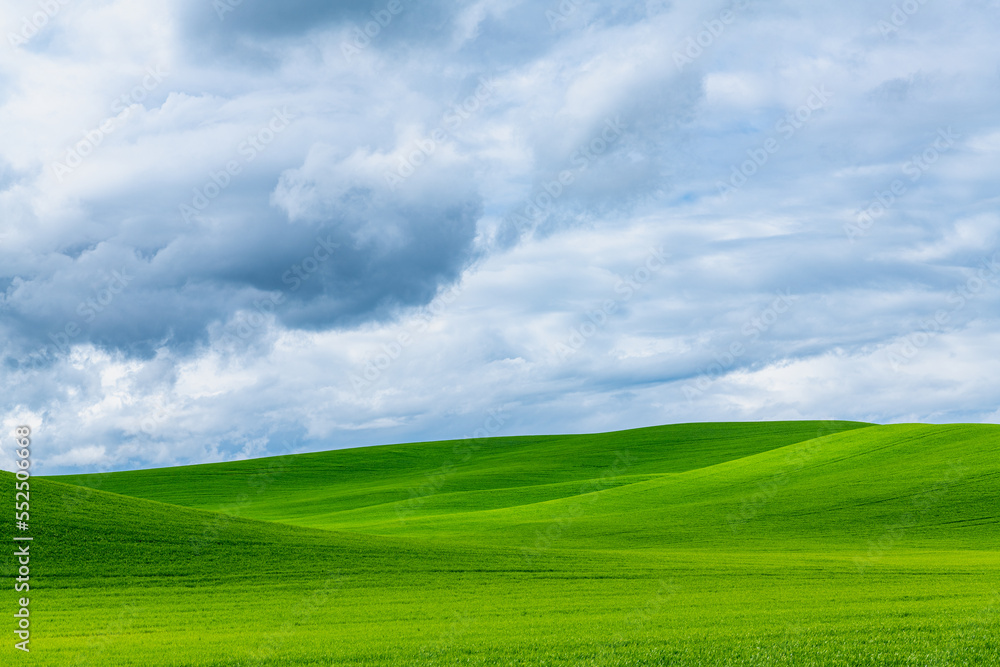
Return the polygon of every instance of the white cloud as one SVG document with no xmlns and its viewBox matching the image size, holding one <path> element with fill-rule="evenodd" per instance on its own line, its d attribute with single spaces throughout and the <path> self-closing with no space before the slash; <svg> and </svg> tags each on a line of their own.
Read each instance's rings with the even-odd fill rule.
<svg viewBox="0 0 1000 667">
<path fill-rule="evenodd" d="M 410 7 L 349 62 L 341 46 L 371 7 L 305 3 L 278 16 L 268 4 L 248 0 L 222 23 L 202 6 L 178 0 L 147 8 L 125 1 L 70 4 L 26 45 L 10 49 L 0 63 L 0 124 L 12 129 L 0 150 L 0 319 L 3 332 L 2 423 L 33 423 L 45 448 L 38 467 L 48 472 L 221 460 L 289 451 L 466 435 L 482 425 L 490 409 L 505 413 L 504 433 L 604 430 L 671 421 L 824 417 L 881 420 L 997 420 L 993 359 L 1000 287 L 992 274 L 955 309 L 956 295 L 1000 244 L 997 214 L 997 15 L 979 4 L 945 8 L 929 5 L 888 39 L 876 27 L 891 8 L 855 3 L 810 8 L 756 5 L 739 15 L 683 68 L 673 54 L 722 10 L 694 2 L 586 4 L 552 28 L 542 6 L 510 0 Z M 864 235 L 850 242 L 843 231 L 898 178 L 907 185 Z M 115 128 L 61 181 L 52 169 L 88 132 L 117 117 Z M 945 127 L 961 137 L 913 181 L 905 169 Z M 115 104 L 159 65 L 168 73 L 122 116 Z M 670 260 L 640 284 L 629 285 L 652 248 L 662 246 Z M 0 8 L 0 24 L 13 29 L 34 4 L 18 0 Z M 191 220 L 178 209 L 221 178 L 209 203 Z M 541 202 L 527 232 L 513 235 L 509 215 Z M 293 284 L 284 277 L 309 267 L 320 239 L 337 250 Z M 277 107 L 296 116 L 278 136 L 260 135 Z M 610 119 L 626 130 L 580 162 Z M 100 308 L 114 270 L 133 277 Z M 385 179 L 406 161 L 419 162 L 394 188 Z M 928 336 L 925 323 L 943 308 L 950 320 Z M 801 111 L 818 88 L 831 94 L 820 107 Z M 719 187 L 745 166 L 744 181 L 722 194 Z M 908 343 L 917 351 L 900 364 L 889 360 Z M 256 135 L 269 140 L 250 152 L 244 143 Z M 790 308 L 773 310 L 780 294 L 791 295 Z M 240 173 L 217 176 L 235 159 Z M 573 181 L 552 191 L 564 171 Z"/>
</svg>

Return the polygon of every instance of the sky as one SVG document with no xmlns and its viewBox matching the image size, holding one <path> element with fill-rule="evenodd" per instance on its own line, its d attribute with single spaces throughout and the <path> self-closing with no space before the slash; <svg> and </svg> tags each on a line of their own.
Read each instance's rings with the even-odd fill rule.
<svg viewBox="0 0 1000 667">
<path fill-rule="evenodd" d="M 1000 422 L 1000 0 L 677 2 L 478 0 L 425 1 L 213 0 L 6 0 L 0 8 L 0 441 L 12 445 L 16 425 L 32 427 L 35 472 L 49 474 L 170 466 L 387 443 L 504 435 L 593 432 L 697 421 L 843 419 L 879 422 Z M 5 446 L 0 466 L 13 470 L 14 448 Z"/>
</svg>

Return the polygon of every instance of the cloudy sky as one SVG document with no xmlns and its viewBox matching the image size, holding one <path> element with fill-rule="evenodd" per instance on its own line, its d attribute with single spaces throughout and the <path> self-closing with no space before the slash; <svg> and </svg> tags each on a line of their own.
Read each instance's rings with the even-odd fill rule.
<svg viewBox="0 0 1000 667">
<path fill-rule="evenodd" d="M 33 426 L 38 473 L 127 469 L 469 435 L 586 432 L 690 421 L 832 418 L 887 422 L 1000 421 L 1000 4 L 997 0 L 772 2 L 451 0 L 439 1 L 201 0 L 5 0 L 0 12 L 0 334 L 0 438 L 9 439 L 18 423 Z M 4 446 L 0 464 L 11 470 L 14 450 Z"/>
</svg>

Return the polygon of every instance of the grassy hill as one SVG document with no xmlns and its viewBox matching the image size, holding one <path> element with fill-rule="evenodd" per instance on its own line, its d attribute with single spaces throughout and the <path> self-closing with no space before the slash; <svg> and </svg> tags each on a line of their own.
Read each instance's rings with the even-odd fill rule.
<svg viewBox="0 0 1000 667">
<path fill-rule="evenodd" d="M 34 643 L 31 664 L 46 665 L 697 665 L 855 665 L 1000 664 L 995 625 L 999 617 L 1000 426 L 871 425 L 847 422 L 784 422 L 743 424 L 690 424 L 584 436 L 527 437 L 387 446 L 198 466 L 32 480 Z M 13 503 L 12 475 L 0 475 L 0 496 Z M 22 657 L 3 645 L 4 664 Z"/>
<path fill-rule="evenodd" d="M 579 495 L 580 486 L 605 477 L 606 484 L 621 485 L 704 468 L 834 433 L 868 427 L 864 422 L 796 422 L 688 424 L 645 428 L 607 434 L 496 438 L 368 447 L 233 462 L 102 474 L 53 477 L 62 482 L 199 509 L 228 510 L 238 507 L 240 516 L 327 528 L 337 525 L 336 513 L 355 512 L 342 518 L 357 525 L 364 516 L 374 521 L 448 512 L 465 507 L 473 511 L 510 507 Z"/>
</svg>

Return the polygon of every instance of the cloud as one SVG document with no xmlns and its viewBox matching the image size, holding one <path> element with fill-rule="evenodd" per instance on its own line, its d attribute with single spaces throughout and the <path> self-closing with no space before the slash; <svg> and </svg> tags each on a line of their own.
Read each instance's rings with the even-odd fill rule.
<svg viewBox="0 0 1000 667">
<path fill-rule="evenodd" d="M 329 257 L 310 262 L 309 255 L 282 277 L 290 295 L 291 306 L 281 310 L 280 321 L 292 327 L 324 328 L 379 311 L 387 311 L 397 307 L 427 303 L 444 283 L 454 281 L 469 261 L 482 204 L 471 183 L 458 164 L 441 166 L 445 159 L 439 155 L 435 164 L 417 167 L 411 181 L 394 193 L 385 181 L 396 166 L 392 157 L 359 151 L 340 157 L 331 146 L 317 145 L 310 152 L 301 168 L 284 171 L 272 196 L 272 202 L 286 212 L 291 225 L 309 227 L 317 237 L 317 249 Z"/>
<path fill-rule="evenodd" d="M 502 410 L 504 434 L 603 430 L 674 421 L 822 417 L 899 421 L 996 420 L 997 393 L 988 380 L 997 309 L 998 90 L 994 43 L 999 17 L 987 2 L 947 8 L 929 3 L 901 18 L 891 3 L 823 5 L 672 2 L 542 3 L 502 0 L 412 4 L 173 0 L 150 8 L 121 1 L 67 4 L 26 37 L 20 33 L 36 8 L 31 1 L 8 3 L 0 11 L 3 34 L 17 36 L 0 65 L 0 124 L 12 130 L 0 151 L 0 407 L 4 422 L 29 420 L 51 448 L 39 466 L 48 472 L 170 464 L 470 434 Z"/>
</svg>

